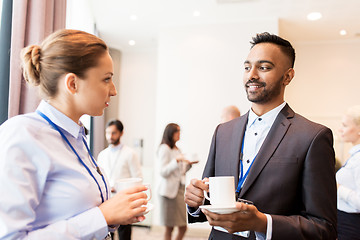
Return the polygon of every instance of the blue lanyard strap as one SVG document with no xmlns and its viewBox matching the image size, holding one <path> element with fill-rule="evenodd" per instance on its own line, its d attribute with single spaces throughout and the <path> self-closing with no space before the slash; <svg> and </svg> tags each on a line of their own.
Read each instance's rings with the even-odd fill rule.
<svg viewBox="0 0 360 240">
<path fill-rule="evenodd" d="M 89 173 L 96 183 L 100 192 L 100 197 L 101 195 L 102 202 L 104 202 L 104 199 L 102 191 L 100 186 L 94 175 L 92 173 L 88 167 L 83 161 L 77 152 L 69 141 L 64 134 L 57 125 L 50 120 L 47 116 L 40 111 L 38 110 L 35 111 L 42 117 L 56 130 L 57 130 L 65 141 L 75 154 L 77 157 L 79 161 L 86 169 L 88 173 Z M 100 174 L 105 185 L 106 193 L 106 198 L 108 195 L 108 191 L 107 187 L 106 182 L 103 175 L 100 170 L 90 151 L 84 138 L 82 139 L 84 143 L 89 154 L 93 163 L 95 166 L 98 173 Z"/>
<path fill-rule="evenodd" d="M 251 164 L 244 175 L 243 174 L 243 151 L 244 145 L 245 133 L 242 140 L 242 142 L 240 156 L 240 175 L 238 184 L 236 192 L 237 194 L 240 193 L 242 186 L 246 179 L 253 164 L 256 158 L 257 154 L 255 156 Z"/>
</svg>

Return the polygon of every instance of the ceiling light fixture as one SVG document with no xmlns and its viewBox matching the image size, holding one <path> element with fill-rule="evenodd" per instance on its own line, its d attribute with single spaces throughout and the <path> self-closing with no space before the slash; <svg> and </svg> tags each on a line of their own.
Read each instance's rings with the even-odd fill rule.
<svg viewBox="0 0 360 240">
<path fill-rule="evenodd" d="M 347 35 L 347 31 L 343 29 L 344 30 L 340 30 L 339 34 L 340 32 L 340 35 L 345 36 L 343 35 Z"/>
<path fill-rule="evenodd" d="M 307 16 L 307 19 L 311 21 L 315 21 L 320 19 L 322 18 L 322 14 L 319 12 L 311 12 L 313 13 L 309 13 Z"/>
<path fill-rule="evenodd" d="M 138 19 L 137 16 L 138 15 L 133 14 L 130 16 L 130 20 L 135 21 Z"/>
<path fill-rule="evenodd" d="M 200 12 L 196 10 L 194 11 L 193 12 L 193 16 L 195 17 L 199 17 L 200 16 Z"/>
<path fill-rule="evenodd" d="M 133 40 L 131 40 L 127 43 L 131 46 L 133 46 L 137 43 Z"/>
</svg>

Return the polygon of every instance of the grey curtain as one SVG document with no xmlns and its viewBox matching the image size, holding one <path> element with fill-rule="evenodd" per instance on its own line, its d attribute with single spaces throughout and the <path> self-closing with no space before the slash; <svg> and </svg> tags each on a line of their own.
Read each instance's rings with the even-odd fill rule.
<svg viewBox="0 0 360 240">
<path fill-rule="evenodd" d="M 12 10 L 13 0 L 3 0 L 2 4 L 2 10 L 0 32 L 0 124 L 7 120 L 8 116 L 8 108 L 9 86 L 10 62 L 11 33 L 12 19 Z"/>
</svg>

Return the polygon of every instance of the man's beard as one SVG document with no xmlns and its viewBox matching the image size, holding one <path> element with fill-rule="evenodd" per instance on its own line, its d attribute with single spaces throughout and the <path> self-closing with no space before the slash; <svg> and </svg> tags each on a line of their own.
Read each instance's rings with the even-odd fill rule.
<svg viewBox="0 0 360 240">
<path fill-rule="evenodd" d="M 267 84 L 265 82 L 261 82 L 257 80 L 250 80 L 246 82 L 245 87 L 247 95 L 247 97 L 250 102 L 263 104 L 268 102 L 279 95 L 281 91 L 281 86 L 283 78 L 280 78 L 272 87 L 266 88 Z M 249 93 L 248 86 L 249 83 L 254 83 L 259 85 L 264 89 L 259 93 L 253 94 Z"/>
<path fill-rule="evenodd" d="M 112 139 L 110 139 L 110 144 L 115 145 L 115 146 L 119 144 L 120 142 L 120 138 L 118 138 L 114 140 Z"/>
</svg>

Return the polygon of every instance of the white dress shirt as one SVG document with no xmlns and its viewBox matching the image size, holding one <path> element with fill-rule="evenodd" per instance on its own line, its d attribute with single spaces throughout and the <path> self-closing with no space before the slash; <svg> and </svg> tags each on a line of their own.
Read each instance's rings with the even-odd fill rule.
<svg viewBox="0 0 360 240">
<path fill-rule="evenodd" d="M 276 118 L 280 112 L 286 104 L 284 101 L 282 104 L 261 116 L 257 116 L 251 109 L 249 112 L 248 120 L 244 137 L 243 158 L 243 173 L 245 174 L 248 170 L 255 158 L 271 128 Z M 267 220 L 267 230 L 266 235 L 259 233 L 255 233 L 257 239 L 271 239 L 272 233 L 272 219 L 270 215 L 266 214 Z M 245 179 L 244 183 L 247 181 Z"/>
<path fill-rule="evenodd" d="M 338 184 L 340 184 L 337 194 L 337 208 L 342 211 L 350 213 L 360 213 L 360 144 L 351 148 L 350 151 L 351 156 L 350 157 L 342 168 L 340 168 L 336 174 L 336 179 Z"/>
<path fill-rule="evenodd" d="M 115 146 L 114 145 L 110 145 L 105 149 L 99 153 L 98 157 L 98 161 L 99 165 L 103 168 L 105 173 L 108 177 L 110 186 L 113 187 L 115 186 L 115 182 L 119 179 L 126 178 L 142 178 L 143 176 L 142 174 L 140 161 L 137 153 L 131 148 L 121 143 Z"/>
<path fill-rule="evenodd" d="M 108 232 L 108 227 L 104 217 L 97 206 L 101 204 L 101 196 L 98 186 L 74 153 L 55 129 L 51 127 L 47 121 L 36 112 L 13 117 L 0 126 L 0 208 L 0 239 L 91 239 L 104 239 Z M 60 128 L 94 176 L 99 184 L 103 197 L 107 200 L 105 184 L 96 169 L 83 142 L 84 129 L 62 113 L 44 101 L 42 101 L 37 109 L 44 114 Z"/>
</svg>

